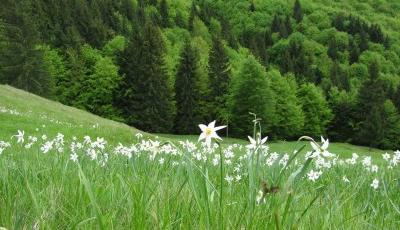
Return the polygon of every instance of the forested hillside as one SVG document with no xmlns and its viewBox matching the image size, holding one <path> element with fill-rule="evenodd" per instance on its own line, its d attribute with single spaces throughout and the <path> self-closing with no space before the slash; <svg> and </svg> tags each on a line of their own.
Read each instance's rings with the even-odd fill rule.
<svg viewBox="0 0 400 230">
<path fill-rule="evenodd" d="M 0 83 L 11 85 L 60 102 L 86 110 L 104 117 L 124 122 L 144 131 L 183 134 L 197 133 L 198 124 L 216 119 L 219 124 L 228 124 L 228 136 L 243 137 L 251 133 L 253 116 L 249 111 L 260 116 L 263 130 L 270 138 L 291 140 L 303 135 L 317 136 L 326 135 L 333 140 L 383 148 L 400 148 L 400 2 L 396 0 L 337 0 L 292 0 L 288 1 L 272 0 L 136 0 L 1 0 L 0 15 Z"/>
</svg>

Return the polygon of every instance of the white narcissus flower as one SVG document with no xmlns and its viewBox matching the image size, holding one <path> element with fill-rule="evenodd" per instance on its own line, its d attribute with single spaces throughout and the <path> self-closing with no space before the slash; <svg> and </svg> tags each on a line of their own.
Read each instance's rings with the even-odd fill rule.
<svg viewBox="0 0 400 230">
<path fill-rule="evenodd" d="M 137 139 L 141 139 L 143 136 L 143 134 L 139 133 L 138 133 L 135 135 Z"/>
<path fill-rule="evenodd" d="M 385 161 L 389 161 L 391 157 L 391 155 L 386 152 L 385 154 L 382 154 L 382 156 Z"/>
<path fill-rule="evenodd" d="M 77 162 L 78 160 L 78 155 L 75 153 L 74 153 L 70 155 L 70 160 L 74 162 Z"/>
<path fill-rule="evenodd" d="M 205 138 L 205 142 L 209 149 L 210 147 L 211 149 L 211 140 L 214 138 L 219 140 L 223 140 L 218 136 L 219 135 L 215 132 L 222 129 L 226 127 L 227 126 L 221 126 L 215 127 L 215 122 L 217 121 L 210 122 L 207 126 L 203 124 L 200 124 L 199 127 L 200 128 L 202 132 L 199 137 L 199 139 L 198 141 L 204 140 Z"/>
<path fill-rule="evenodd" d="M 13 136 L 14 137 L 18 138 L 17 139 L 17 143 L 23 143 L 24 141 L 24 131 L 18 130 L 18 134 Z"/>
<path fill-rule="evenodd" d="M 313 141 L 310 142 L 311 145 L 314 151 L 314 154 L 311 156 L 314 157 L 321 155 L 324 157 L 331 157 L 335 156 L 326 149 L 329 147 L 329 140 L 327 139 L 325 140 L 321 135 L 321 144 L 320 146 Z"/>
<path fill-rule="evenodd" d="M 259 146 L 261 146 L 265 144 L 268 139 L 268 136 L 263 138 L 264 139 L 261 139 L 261 135 L 257 134 L 257 138 L 256 139 L 258 140 L 254 140 L 252 137 L 248 136 L 248 138 L 250 142 L 250 144 L 246 146 L 249 149 L 255 149 Z"/>
<path fill-rule="evenodd" d="M 311 170 L 307 175 L 309 180 L 310 180 L 314 182 L 322 175 L 322 171 L 317 171 Z"/>
<path fill-rule="evenodd" d="M 376 189 L 374 190 L 378 189 L 379 185 L 379 180 L 378 179 L 374 179 L 371 184 L 370 186 L 374 189 Z"/>
</svg>

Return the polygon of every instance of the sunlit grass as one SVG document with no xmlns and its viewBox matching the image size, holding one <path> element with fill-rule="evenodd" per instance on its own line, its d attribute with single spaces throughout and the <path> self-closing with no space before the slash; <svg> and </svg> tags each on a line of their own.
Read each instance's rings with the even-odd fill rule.
<svg viewBox="0 0 400 230">
<path fill-rule="evenodd" d="M 254 155 L 250 160 L 238 160 L 247 152 L 233 146 L 233 164 L 224 163 L 215 165 L 213 161 L 218 155 L 225 159 L 229 155 L 218 152 L 236 144 L 247 145 L 248 141 L 233 139 L 224 139 L 220 147 L 205 160 L 199 160 L 177 141 L 188 139 L 196 143 L 199 136 L 185 136 L 159 135 L 160 145 L 172 139 L 172 146 L 176 146 L 181 155 L 167 154 L 163 152 L 157 153 L 152 161 L 149 157 L 160 148 L 149 147 L 138 152 L 130 158 L 113 152 L 119 141 L 126 147 L 147 139 L 158 140 L 152 135 L 146 135 L 139 140 L 135 135 L 138 131 L 125 125 L 103 119 L 85 112 L 54 103 L 9 87 L 0 86 L 0 107 L 16 110 L 22 114 L 18 115 L 0 111 L 0 139 L 11 144 L 0 156 L 0 226 L 10 229 L 93 229 L 178 229 L 243 229 L 398 229 L 400 225 L 399 166 L 388 170 L 388 163 L 381 158 L 383 151 L 334 142 L 329 147 L 330 151 L 339 155 L 341 159 L 351 158 L 353 151 L 360 155 L 356 165 L 332 165 L 314 182 L 307 179 L 307 173 L 315 167 L 315 160 L 306 160 L 303 155 L 311 149 L 308 142 L 278 142 L 268 143 L 270 148 L 267 154 Z M 78 150 L 78 162 L 70 160 L 72 137 L 77 137 L 76 143 L 82 143 L 84 135 L 89 135 L 94 143 L 97 137 L 104 137 L 107 142 L 104 152 L 97 149 L 98 159 L 92 161 L 84 149 Z M 64 134 L 64 149 L 60 154 L 54 149 L 44 154 L 40 148 L 45 141 L 40 138 L 45 134 L 50 141 L 58 133 Z M 273 152 L 288 153 L 293 161 L 289 160 L 287 168 L 279 164 L 279 157 L 271 167 L 264 163 Z M 266 182 L 268 187 L 276 186 L 278 191 L 265 194 L 265 202 L 257 203 L 256 198 L 261 189 Z M 365 155 L 372 155 L 372 163 L 379 166 L 378 173 L 370 172 L 361 164 Z M 40 139 L 29 149 L 24 148 L 30 134 Z M 25 130 L 24 144 L 17 143 L 16 130 Z M 225 177 L 241 175 L 241 180 L 229 183 Z M 370 185 L 375 178 L 381 182 L 375 191 Z M 110 155 L 104 167 L 100 162 L 106 152 Z M 238 162 L 242 164 L 240 173 L 234 172 Z M 349 179 L 349 183 L 343 182 L 343 175 Z M 296 158 L 294 150 L 300 150 Z"/>
</svg>

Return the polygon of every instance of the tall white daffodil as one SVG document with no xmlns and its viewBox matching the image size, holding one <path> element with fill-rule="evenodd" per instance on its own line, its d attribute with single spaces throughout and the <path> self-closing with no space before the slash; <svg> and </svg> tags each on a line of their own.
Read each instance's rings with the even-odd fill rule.
<svg viewBox="0 0 400 230">
<path fill-rule="evenodd" d="M 18 130 L 18 134 L 13 136 L 14 137 L 18 138 L 17 139 L 17 143 L 23 143 L 24 141 L 24 131 Z"/>
<path fill-rule="evenodd" d="M 256 149 L 259 145 L 261 149 L 262 147 L 263 149 L 263 146 L 266 142 L 268 138 L 269 137 L 263 137 L 265 138 L 261 139 L 261 135 L 259 134 L 258 133 L 255 141 L 252 137 L 248 136 L 248 138 L 250 142 L 250 144 L 246 146 L 249 149 Z"/>
<path fill-rule="evenodd" d="M 218 136 L 219 135 L 215 132 L 222 129 L 226 127 L 227 126 L 221 126 L 215 127 L 215 122 L 217 121 L 210 122 L 207 126 L 203 124 L 200 124 L 199 127 L 200 128 L 202 132 L 199 137 L 199 140 L 197 141 L 205 140 L 206 144 L 210 149 L 211 146 L 211 141 L 214 137 L 216 139 L 223 140 Z"/>
<path fill-rule="evenodd" d="M 314 150 L 314 152 L 313 156 L 322 155 L 324 157 L 333 157 L 334 155 L 327 150 L 329 146 L 329 140 L 327 139 L 325 140 L 321 135 L 321 144 L 320 146 L 313 141 L 310 142 L 311 145 Z"/>
</svg>

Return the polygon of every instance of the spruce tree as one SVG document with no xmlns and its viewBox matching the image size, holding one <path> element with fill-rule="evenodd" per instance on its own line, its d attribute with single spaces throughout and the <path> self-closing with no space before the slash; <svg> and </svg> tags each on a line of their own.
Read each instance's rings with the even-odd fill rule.
<svg viewBox="0 0 400 230">
<path fill-rule="evenodd" d="M 194 21 L 194 20 L 197 15 L 197 7 L 194 0 L 193 1 L 191 7 L 191 8 L 188 21 L 188 29 L 189 31 L 193 31 Z"/>
<path fill-rule="evenodd" d="M 369 78 L 365 80 L 363 84 L 359 90 L 358 99 L 358 119 L 359 123 L 358 128 L 358 132 L 356 136 L 356 143 L 373 147 L 377 147 L 382 140 L 383 136 L 382 132 L 383 112 L 384 110 L 383 105 L 385 100 L 384 93 L 384 86 L 383 82 L 379 78 L 379 66 L 376 61 L 372 61 L 369 66 Z"/>
<path fill-rule="evenodd" d="M 293 31 L 291 24 L 290 17 L 288 16 L 286 16 L 285 23 L 286 30 L 288 34 L 289 36 Z"/>
<path fill-rule="evenodd" d="M 276 14 L 275 13 L 271 26 L 271 31 L 274 32 L 279 32 L 280 28 L 282 23 L 280 17 Z"/>
<path fill-rule="evenodd" d="M 1 39 L 0 43 L 4 45 L 2 48 L 0 58 L 0 79 L 1 83 L 9 84 L 15 87 L 43 96 L 50 97 L 52 90 L 52 79 L 45 66 L 43 58 L 44 52 L 35 45 L 40 41 L 38 39 L 39 35 L 35 25 L 30 17 L 29 10 L 30 4 L 25 1 L 18 1 L 7 0 L 1 3 L 3 8 L 0 12 L 0 16 L 3 20 L 3 27 L 4 33 Z"/>
<path fill-rule="evenodd" d="M 384 107 L 383 120 L 382 118 L 383 124 L 383 138 L 380 144 L 380 147 L 384 149 L 399 149 L 400 147 L 400 117 L 399 113 L 394 105 L 391 100 L 386 100 L 383 107 Z"/>
<path fill-rule="evenodd" d="M 361 29 L 360 36 L 359 46 L 360 52 L 361 53 L 368 49 L 369 46 L 368 41 L 368 34 L 363 30 L 365 29 Z"/>
<path fill-rule="evenodd" d="M 210 99 L 213 106 L 212 116 L 220 122 L 217 123 L 222 123 L 226 122 L 227 118 L 227 103 L 228 93 L 231 75 L 230 72 L 230 67 L 229 58 L 225 50 L 224 44 L 218 36 L 213 37 L 213 42 L 212 47 L 209 58 L 209 70 L 210 88 L 211 90 L 210 95 Z"/>
<path fill-rule="evenodd" d="M 276 70 L 270 70 L 267 74 L 271 81 L 271 85 L 273 90 L 276 95 L 276 120 L 272 127 L 272 135 L 280 139 L 288 139 L 297 138 L 303 134 L 301 132 L 304 125 L 304 115 L 299 100 L 296 95 L 297 91 L 297 84 L 293 76 L 288 76 L 284 77 Z"/>
<path fill-rule="evenodd" d="M 329 40 L 328 45 L 328 49 L 327 53 L 330 58 L 335 61 L 338 59 L 338 46 L 336 40 L 336 39 L 337 38 L 333 37 Z"/>
<path fill-rule="evenodd" d="M 350 65 L 357 62 L 359 58 L 360 52 L 360 51 L 354 40 L 355 39 L 350 39 L 349 46 L 349 63 Z"/>
<path fill-rule="evenodd" d="M 334 87 L 330 90 L 329 99 L 330 108 L 331 108 L 334 115 L 333 118 L 329 124 L 328 132 L 328 136 L 336 141 L 345 142 L 349 142 L 353 140 L 354 134 L 354 124 L 356 120 L 356 113 L 357 113 L 355 100 L 350 94 L 345 91 L 341 91 Z"/>
<path fill-rule="evenodd" d="M 160 29 L 149 22 L 144 25 L 143 30 L 133 35 L 128 46 L 122 54 L 119 61 L 121 74 L 123 76 L 121 86 L 120 94 L 117 101 L 117 106 L 121 111 L 127 123 L 140 129 L 152 132 L 169 132 L 172 125 L 172 110 L 171 95 L 167 83 L 167 75 L 163 55 L 165 50 L 161 34 Z"/>
<path fill-rule="evenodd" d="M 332 85 L 337 87 L 341 90 L 344 90 L 349 91 L 350 89 L 350 83 L 346 74 L 346 73 L 341 67 L 338 61 L 335 61 L 332 66 L 330 72 L 330 77 L 332 84 Z"/>
<path fill-rule="evenodd" d="M 332 118 L 332 113 L 326 100 L 322 92 L 318 87 L 311 83 L 306 83 L 301 85 L 298 91 L 297 95 L 300 101 L 305 118 L 304 122 L 303 135 L 318 137 L 326 133 L 327 126 Z"/>
<path fill-rule="evenodd" d="M 252 2 L 251 0 L 249 8 L 250 12 L 255 12 L 256 10 L 256 8 L 253 0 Z"/>
<path fill-rule="evenodd" d="M 260 119 L 261 117 L 261 125 L 264 133 L 269 133 L 274 122 L 275 118 L 275 97 L 270 85 L 270 83 L 266 76 L 264 67 L 260 64 L 257 61 L 253 56 L 248 56 L 243 62 L 240 67 L 239 73 L 240 79 L 238 79 L 237 86 L 233 93 L 232 100 L 230 129 L 232 134 L 237 137 L 245 137 L 253 133 L 253 115 L 249 114 L 250 112 L 257 114 Z"/>
<path fill-rule="evenodd" d="M 301 22 L 303 18 L 303 14 L 300 2 L 298 1 L 300 0 L 296 0 L 294 5 L 293 12 L 293 16 L 295 19 L 297 23 Z"/>
<path fill-rule="evenodd" d="M 161 16 L 161 24 L 163 28 L 165 28 L 169 26 L 169 16 L 168 5 L 166 0 L 161 0 L 159 6 L 159 12 Z"/>
<path fill-rule="evenodd" d="M 399 112 L 400 112 L 400 85 L 399 85 L 396 90 L 392 97 L 392 99 L 393 103 Z"/>
<path fill-rule="evenodd" d="M 201 122 L 199 110 L 201 109 L 199 105 L 199 101 L 201 97 L 198 85 L 199 83 L 199 77 L 197 71 L 197 59 L 196 54 L 190 43 L 190 40 L 186 40 L 181 56 L 180 64 L 177 73 L 175 84 L 176 117 L 175 118 L 174 132 L 177 134 L 194 134 L 198 129 L 197 125 Z"/>
</svg>

